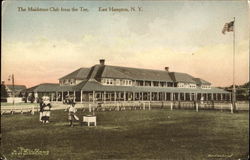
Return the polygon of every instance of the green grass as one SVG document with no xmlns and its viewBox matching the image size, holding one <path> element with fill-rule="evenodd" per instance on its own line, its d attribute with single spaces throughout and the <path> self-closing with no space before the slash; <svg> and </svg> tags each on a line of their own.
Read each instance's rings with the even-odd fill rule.
<svg viewBox="0 0 250 160">
<path fill-rule="evenodd" d="M 97 127 L 80 126 L 77 122 L 75 127 L 68 127 L 67 117 L 67 113 L 63 111 L 52 111 L 51 120 L 50 124 L 43 125 L 38 122 L 38 114 L 34 115 L 6 115 L 2 116 L 2 153 L 9 159 L 49 159 L 58 160 L 97 159 L 163 159 L 190 160 L 215 159 L 208 156 L 211 155 L 223 155 L 227 156 L 232 155 L 231 159 L 245 158 L 249 153 L 248 150 L 248 131 L 249 118 L 247 112 L 232 114 L 228 112 L 210 111 L 201 111 L 197 113 L 191 110 L 161 110 L 141 111 L 127 111 L 97 112 Z M 20 156 L 10 154 L 19 147 L 33 150 L 36 149 L 49 151 L 49 155 L 41 156 L 37 155 L 31 156 Z M 78 113 L 80 117 L 84 113 Z"/>
</svg>

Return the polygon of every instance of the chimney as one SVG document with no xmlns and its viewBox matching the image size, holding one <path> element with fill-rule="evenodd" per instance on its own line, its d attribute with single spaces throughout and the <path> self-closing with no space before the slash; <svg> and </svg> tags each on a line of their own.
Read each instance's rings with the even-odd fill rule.
<svg viewBox="0 0 250 160">
<path fill-rule="evenodd" d="M 100 65 L 104 65 L 105 63 L 105 59 L 100 59 L 99 62 L 100 60 Z"/>
<path fill-rule="evenodd" d="M 169 72 L 169 67 L 165 67 L 165 71 Z"/>
</svg>

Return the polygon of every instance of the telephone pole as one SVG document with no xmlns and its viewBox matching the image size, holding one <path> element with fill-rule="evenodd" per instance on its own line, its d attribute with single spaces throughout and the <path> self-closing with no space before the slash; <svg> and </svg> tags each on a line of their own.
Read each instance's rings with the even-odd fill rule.
<svg viewBox="0 0 250 160">
<path fill-rule="evenodd" d="M 235 18 L 234 16 L 234 21 L 233 36 L 233 90 L 232 95 L 233 93 L 232 97 L 233 95 L 232 102 L 233 108 L 233 112 L 237 111 L 236 110 L 236 95 L 235 80 L 235 25 L 236 27 L 235 22 Z"/>
</svg>

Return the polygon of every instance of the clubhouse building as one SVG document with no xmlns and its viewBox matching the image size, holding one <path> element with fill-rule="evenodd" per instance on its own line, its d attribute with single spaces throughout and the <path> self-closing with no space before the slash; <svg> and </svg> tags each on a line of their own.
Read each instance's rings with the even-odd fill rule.
<svg viewBox="0 0 250 160">
<path fill-rule="evenodd" d="M 211 83 L 199 78 L 196 78 L 186 73 L 172 72 L 166 66 L 164 70 L 157 70 L 132 68 L 117 66 L 105 65 L 105 60 L 101 58 L 100 63 L 89 68 L 80 68 L 64 76 L 59 79 L 59 84 L 45 83 L 27 89 L 26 92 L 35 95 L 35 97 L 50 96 L 52 101 L 62 101 L 69 96 L 73 97 L 74 101 L 79 103 L 90 102 L 120 101 L 197 101 L 201 100 L 208 101 L 231 101 L 231 93 L 219 88 L 212 87 Z"/>
</svg>

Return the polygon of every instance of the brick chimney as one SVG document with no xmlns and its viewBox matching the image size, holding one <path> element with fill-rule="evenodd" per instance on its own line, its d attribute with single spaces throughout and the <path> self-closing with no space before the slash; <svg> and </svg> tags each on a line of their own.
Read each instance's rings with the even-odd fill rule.
<svg viewBox="0 0 250 160">
<path fill-rule="evenodd" d="M 165 71 L 169 72 L 169 67 L 165 67 Z"/>
<path fill-rule="evenodd" d="M 99 62 L 100 60 L 100 65 L 105 65 L 105 59 L 100 59 Z"/>
</svg>

